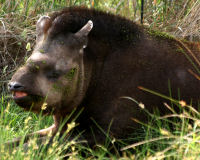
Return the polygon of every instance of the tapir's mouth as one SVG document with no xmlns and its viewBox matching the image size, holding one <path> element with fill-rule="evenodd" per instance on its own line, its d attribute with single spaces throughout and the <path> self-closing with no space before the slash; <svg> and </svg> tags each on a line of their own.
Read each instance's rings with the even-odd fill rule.
<svg viewBox="0 0 200 160">
<path fill-rule="evenodd" d="M 25 91 L 12 91 L 12 96 L 14 101 L 21 107 L 27 110 L 34 110 L 34 108 L 32 108 L 34 104 L 39 103 L 40 103 L 45 99 L 42 96 L 36 95 L 31 94 Z"/>
<path fill-rule="evenodd" d="M 29 95 L 25 92 L 19 91 L 14 91 L 12 96 L 13 96 L 14 101 L 15 100 L 20 99 L 22 99 L 28 96 Z"/>
<path fill-rule="evenodd" d="M 21 104 L 22 103 L 26 103 L 30 104 L 29 103 L 41 101 L 43 98 L 43 97 L 38 95 L 34 95 L 24 91 L 13 91 L 12 93 L 12 97 L 14 100 L 16 102 Z"/>
</svg>

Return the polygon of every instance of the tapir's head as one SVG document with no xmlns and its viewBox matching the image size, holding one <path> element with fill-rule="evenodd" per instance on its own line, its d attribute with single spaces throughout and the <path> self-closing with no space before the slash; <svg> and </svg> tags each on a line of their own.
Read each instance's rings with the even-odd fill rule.
<svg viewBox="0 0 200 160">
<path fill-rule="evenodd" d="M 36 29 L 37 32 L 36 45 L 33 52 L 26 62 L 25 65 L 18 69 L 13 76 L 8 85 L 9 89 L 12 93 L 14 101 L 20 106 L 27 110 L 31 110 L 38 113 L 45 102 L 46 111 L 50 112 L 58 108 L 63 103 L 67 104 L 72 102 L 76 94 L 80 76 L 81 70 L 81 63 L 83 60 L 83 50 L 87 44 L 87 37 L 93 26 L 92 21 L 88 21 L 80 30 L 75 33 L 66 32 L 62 34 L 58 32 L 58 34 L 51 34 L 54 25 L 54 23 L 58 23 L 56 19 L 53 21 L 47 16 L 43 16 L 38 20 Z"/>
</svg>

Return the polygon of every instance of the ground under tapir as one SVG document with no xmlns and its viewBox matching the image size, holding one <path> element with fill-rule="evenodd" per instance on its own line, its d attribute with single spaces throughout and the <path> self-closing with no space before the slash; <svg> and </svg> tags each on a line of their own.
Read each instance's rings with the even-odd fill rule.
<svg viewBox="0 0 200 160">
<path fill-rule="evenodd" d="M 118 138 L 128 138 L 129 134 L 133 133 L 140 125 L 134 122 L 133 118 L 142 121 L 148 120 L 143 110 L 131 98 L 138 102 L 144 104 L 146 109 L 152 112 L 156 107 L 161 114 L 167 112 L 162 102 L 172 103 L 168 100 L 147 92 L 140 89 L 143 87 L 178 100 L 183 100 L 188 104 L 198 107 L 200 95 L 200 82 L 198 77 L 199 71 L 199 43 L 192 43 L 181 41 L 167 35 L 150 30 L 138 25 L 133 22 L 122 17 L 90 9 L 78 7 L 72 7 L 53 14 L 50 17 L 44 16 L 39 19 L 36 26 L 36 44 L 33 52 L 24 65 L 16 71 L 8 85 L 10 91 L 12 91 L 15 102 L 26 110 L 31 110 L 34 112 L 40 112 L 42 104 L 46 103 L 46 109 L 42 112 L 45 114 L 53 114 L 55 123 L 50 128 L 36 132 L 41 135 L 45 135 L 50 131 L 56 133 L 60 124 L 65 117 L 76 108 L 76 111 L 83 110 L 76 121 L 79 125 L 75 128 L 82 133 L 82 137 L 87 140 L 89 144 L 102 143 L 106 136 L 99 128 L 99 125 L 106 133 L 109 129 L 109 135 Z M 67 125 L 60 131 L 63 132 L 67 129 Z"/>
</svg>

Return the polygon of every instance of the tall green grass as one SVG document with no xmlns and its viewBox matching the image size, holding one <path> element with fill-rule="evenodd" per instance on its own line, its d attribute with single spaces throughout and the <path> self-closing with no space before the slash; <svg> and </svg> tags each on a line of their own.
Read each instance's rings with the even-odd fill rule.
<svg viewBox="0 0 200 160">
<path fill-rule="evenodd" d="M 92 149 L 80 141 L 75 138 L 74 140 L 62 139 L 58 139 L 58 135 L 48 148 L 47 147 L 48 141 L 44 141 L 42 145 L 37 142 L 37 137 L 34 137 L 29 141 L 28 146 L 23 144 L 23 139 L 18 147 L 8 148 L 3 144 L 15 137 L 22 136 L 22 137 L 29 133 L 49 126 L 53 123 L 51 117 L 47 117 L 39 116 L 29 112 L 24 112 L 11 101 L 2 96 L 0 106 L 1 110 L 0 119 L 0 159 L 6 160 L 9 159 L 13 160 L 24 159 L 61 159 L 65 158 L 74 159 L 144 159 L 200 159 L 200 113 L 191 106 L 186 104 L 184 101 L 176 101 L 169 97 L 167 98 L 172 100 L 173 107 L 164 102 L 163 107 L 167 107 L 171 112 L 170 114 L 163 116 L 159 116 L 159 113 L 155 114 L 152 114 L 147 111 L 142 103 L 138 103 L 130 97 L 126 97 L 134 103 L 137 103 L 150 118 L 147 124 L 139 121 L 133 118 L 133 121 L 141 124 L 142 129 L 126 139 L 134 139 L 138 141 L 136 143 L 127 145 L 116 139 L 111 138 L 110 145 L 113 150 L 115 145 L 119 150 L 110 151 L 110 149 L 105 146 L 97 144 L 95 148 Z M 69 125 L 73 131 L 74 123 L 69 124 Z M 179 108 L 179 113 L 175 112 L 176 108 Z M 158 92 L 157 95 L 163 97 Z"/>
</svg>

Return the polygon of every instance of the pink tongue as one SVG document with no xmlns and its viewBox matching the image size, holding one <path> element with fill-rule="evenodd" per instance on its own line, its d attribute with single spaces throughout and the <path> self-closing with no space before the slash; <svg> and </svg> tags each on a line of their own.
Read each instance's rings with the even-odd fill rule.
<svg viewBox="0 0 200 160">
<path fill-rule="evenodd" d="M 27 96 L 27 93 L 18 91 L 14 93 L 14 96 L 17 98 L 19 98 Z"/>
</svg>

